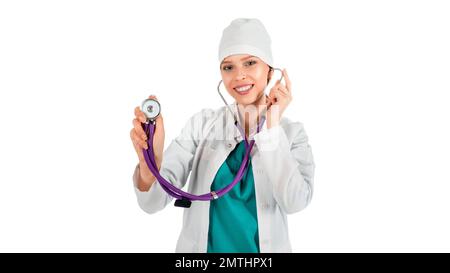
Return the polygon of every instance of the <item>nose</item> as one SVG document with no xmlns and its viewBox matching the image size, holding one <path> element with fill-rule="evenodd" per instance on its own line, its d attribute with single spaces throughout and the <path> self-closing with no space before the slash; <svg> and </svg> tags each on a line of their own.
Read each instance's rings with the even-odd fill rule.
<svg viewBox="0 0 450 273">
<path fill-rule="evenodd" d="M 237 75 L 236 79 L 238 80 L 242 80 L 246 78 L 246 73 L 245 75 L 244 71 L 240 70 L 238 72 L 237 70 Z"/>
</svg>

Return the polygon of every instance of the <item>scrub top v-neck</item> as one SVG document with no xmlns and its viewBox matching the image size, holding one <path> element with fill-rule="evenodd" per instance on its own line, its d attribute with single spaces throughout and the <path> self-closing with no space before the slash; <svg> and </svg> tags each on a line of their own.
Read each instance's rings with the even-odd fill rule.
<svg viewBox="0 0 450 273">
<path fill-rule="evenodd" d="M 249 165 L 242 178 L 227 194 L 216 200 L 210 201 L 208 240 L 207 253 L 220 252 L 260 253 L 259 245 L 258 226 L 254 180 L 252 169 L 251 158 L 249 158 Z M 228 185 L 234 178 L 238 171 L 244 157 L 245 151 L 245 142 L 241 141 L 229 155 L 219 169 L 215 177 L 211 186 L 211 191 L 216 191 Z"/>
</svg>

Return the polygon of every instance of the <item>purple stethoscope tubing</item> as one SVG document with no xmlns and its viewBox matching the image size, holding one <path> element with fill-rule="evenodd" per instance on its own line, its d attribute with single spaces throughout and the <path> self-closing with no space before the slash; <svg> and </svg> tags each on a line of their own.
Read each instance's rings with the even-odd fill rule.
<svg viewBox="0 0 450 273">
<path fill-rule="evenodd" d="M 249 144 L 244 133 L 243 137 L 245 142 L 245 154 L 240 167 L 232 183 L 217 191 L 201 195 L 196 195 L 185 192 L 183 190 L 179 189 L 162 177 L 159 172 L 154 156 L 153 145 L 153 140 L 156 123 L 153 119 L 143 124 L 143 128 L 148 137 L 147 139 L 148 149 L 143 149 L 143 154 L 148 167 L 162 187 L 169 195 L 177 199 L 186 199 L 192 201 L 208 201 L 219 198 L 229 192 L 242 178 L 247 168 L 251 151 L 254 145 L 255 140 L 251 140 Z M 258 126 L 258 133 L 264 122 L 265 118 L 262 118 Z M 237 122 L 234 123 L 242 134 L 244 132 Z"/>
<path fill-rule="evenodd" d="M 191 194 L 179 189 L 160 175 L 154 156 L 153 145 L 153 140 L 156 124 L 155 118 L 159 113 L 160 106 L 158 102 L 155 101 L 158 114 L 154 117 L 149 119 L 143 124 L 143 128 L 147 136 L 147 141 L 148 149 L 142 149 L 146 163 L 160 185 L 168 194 L 178 200 L 197 201 L 209 201 L 217 199 L 230 191 L 242 178 L 249 164 L 249 157 L 255 143 L 255 139 L 248 142 L 243 129 L 240 125 L 235 116 L 234 117 L 234 122 L 242 136 L 245 144 L 245 154 L 240 167 L 233 181 L 225 187 L 217 191 L 212 191 L 206 194 L 198 195 Z M 233 113 L 229 105 L 220 92 L 220 86 L 222 82 L 220 81 L 217 87 L 217 91 L 227 107 Z M 257 132 L 259 132 L 265 121 L 265 110 L 257 127 Z M 282 72 L 280 68 L 271 68 L 275 70 Z M 182 205 L 181 206 L 189 207 L 190 205 Z M 281 75 L 280 81 L 284 78 Z M 145 100 L 143 104 L 144 107 Z"/>
</svg>

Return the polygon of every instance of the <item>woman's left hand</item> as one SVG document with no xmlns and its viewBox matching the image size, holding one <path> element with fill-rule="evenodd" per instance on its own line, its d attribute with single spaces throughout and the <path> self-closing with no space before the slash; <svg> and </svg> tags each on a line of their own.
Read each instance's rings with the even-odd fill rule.
<svg viewBox="0 0 450 273">
<path fill-rule="evenodd" d="M 269 129 L 274 126 L 278 125 L 281 119 L 283 113 L 289 104 L 292 100 L 291 89 L 291 83 L 287 74 L 286 69 L 283 69 L 282 73 L 286 84 L 286 86 L 282 84 L 279 79 L 270 91 L 269 95 L 266 99 L 268 109 L 267 114 L 267 128 Z"/>
</svg>

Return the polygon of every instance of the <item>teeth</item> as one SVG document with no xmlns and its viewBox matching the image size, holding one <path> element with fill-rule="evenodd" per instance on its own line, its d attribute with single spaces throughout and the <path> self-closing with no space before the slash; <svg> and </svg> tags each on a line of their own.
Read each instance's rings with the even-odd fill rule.
<svg viewBox="0 0 450 273">
<path fill-rule="evenodd" d="M 248 90 L 253 86 L 251 85 L 247 85 L 247 86 L 236 88 L 235 89 L 240 92 L 243 92 Z"/>
</svg>

